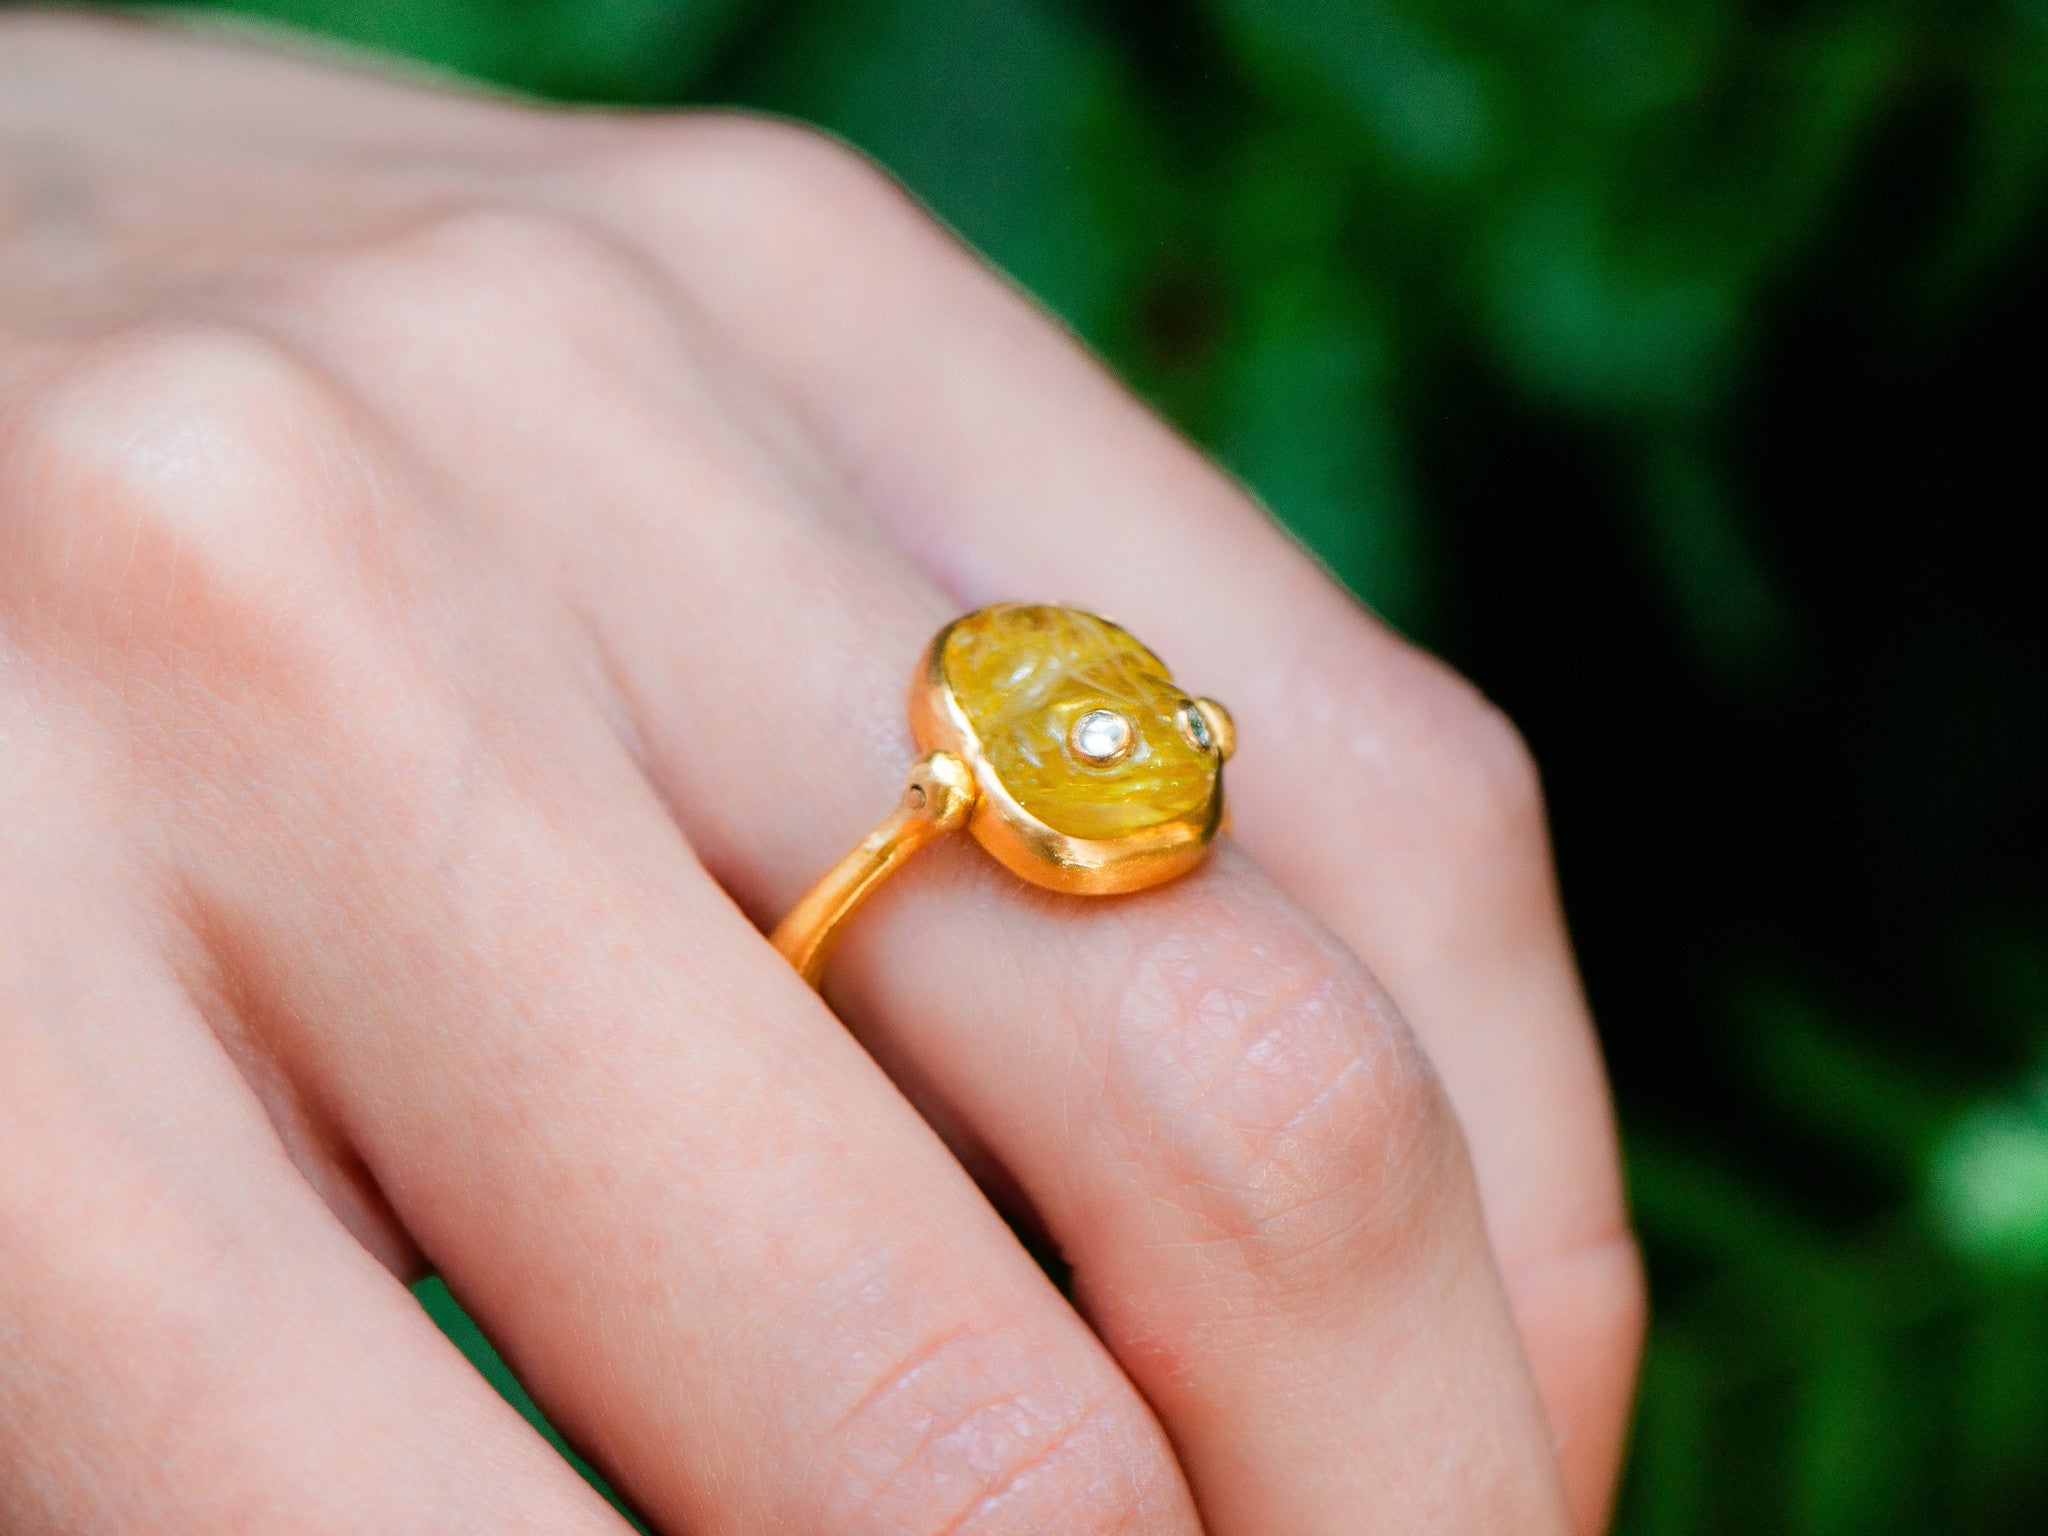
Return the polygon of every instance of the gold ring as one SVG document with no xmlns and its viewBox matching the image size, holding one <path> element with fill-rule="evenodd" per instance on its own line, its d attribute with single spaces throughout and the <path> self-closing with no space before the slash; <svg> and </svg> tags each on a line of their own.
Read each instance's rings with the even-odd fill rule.
<svg viewBox="0 0 2048 1536">
<path fill-rule="evenodd" d="M 912 770 L 897 809 L 818 882 L 776 927 L 771 941 L 813 987 L 819 985 L 833 941 L 864 900 L 917 851 L 938 836 L 964 827 L 998 861 L 1032 884 L 1062 892 L 1095 895 L 1127 893 L 1171 880 L 1199 864 L 1224 821 L 1222 766 L 1235 749 L 1234 723 L 1221 703 L 1182 692 L 1158 657 L 1118 625 L 1088 612 L 1063 606 L 1004 603 L 954 619 L 933 637 L 912 675 L 909 726 L 923 758 Z"/>
</svg>

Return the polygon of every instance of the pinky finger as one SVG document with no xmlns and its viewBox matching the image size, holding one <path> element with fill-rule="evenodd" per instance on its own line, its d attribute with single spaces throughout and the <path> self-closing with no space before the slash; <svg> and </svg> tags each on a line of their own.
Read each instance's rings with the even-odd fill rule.
<svg viewBox="0 0 2048 1536">
<path fill-rule="evenodd" d="M 254 1095 L 173 983 L 96 951 L 91 987 L 68 988 L 60 977 L 0 975 L 0 1529 L 15 1534 L 92 1531 L 97 1536 L 172 1536 L 229 1531 L 550 1533 L 554 1536 L 622 1536 L 627 1528 L 461 1359 L 391 1274 L 354 1240 L 292 1164 Z M 30 946 L 0 947 L 0 964 L 19 962 Z"/>
</svg>

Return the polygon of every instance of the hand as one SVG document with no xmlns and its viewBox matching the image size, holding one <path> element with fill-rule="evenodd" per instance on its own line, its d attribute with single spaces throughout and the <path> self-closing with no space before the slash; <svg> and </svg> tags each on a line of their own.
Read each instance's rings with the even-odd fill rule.
<svg viewBox="0 0 2048 1536">
<path fill-rule="evenodd" d="M 1617 1461 L 1642 1312 L 1602 1077 L 1558 914 L 1534 776 L 1513 733 L 1471 690 L 1358 611 L 1230 486 L 855 157 L 797 129 L 738 118 L 581 116 L 455 97 L 120 25 L 0 18 L 0 1464 L 0 1527 L 21 1532 L 621 1531 L 622 1525 L 441 1341 L 400 1283 L 437 1268 L 557 1421 L 660 1530 L 699 1533 L 1548 1533 L 1599 1526 Z M 957 610 L 1004 597 L 1056 597 L 1116 614 L 1238 717 L 1234 843 L 1181 883 L 1101 903 L 1032 893 L 959 838 L 925 855 L 854 923 L 832 967 L 828 1013 L 759 934 L 889 806 L 912 756 L 900 700 L 921 643 Z M 1070 1305 L 1010 1234 L 974 1180 L 1072 1261 Z"/>
</svg>

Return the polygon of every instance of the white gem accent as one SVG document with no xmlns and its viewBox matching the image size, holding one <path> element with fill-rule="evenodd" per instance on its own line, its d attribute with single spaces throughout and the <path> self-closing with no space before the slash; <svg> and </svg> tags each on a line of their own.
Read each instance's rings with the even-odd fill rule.
<svg viewBox="0 0 2048 1536">
<path fill-rule="evenodd" d="M 1108 709 L 1097 709 L 1086 712 L 1075 721 L 1069 737 L 1073 751 L 1079 757 L 1094 764 L 1114 762 L 1129 749 L 1132 737 L 1131 723 L 1124 715 Z"/>
</svg>

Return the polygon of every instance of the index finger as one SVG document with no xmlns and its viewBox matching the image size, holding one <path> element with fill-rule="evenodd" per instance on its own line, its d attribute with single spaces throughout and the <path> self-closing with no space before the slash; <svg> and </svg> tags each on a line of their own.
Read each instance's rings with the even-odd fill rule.
<svg viewBox="0 0 2048 1536">
<path fill-rule="evenodd" d="M 1242 726 L 1231 788 L 1238 833 L 1280 884 L 1360 954 L 1397 999 L 1440 1073 L 1471 1148 L 1489 1229 L 1560 1449 L 1577 1525 L 1602 1525 L 1620 1456 L 1642 1326 L 1643 1290 L 1622 1196 L 1611 1105 L 1557 902 L 1535 773 L 1511 728 L 1464 683 L 1368 617 L 1228 481 L 857 159 L 802 135 L 723 121 L 691 130 L 704 152 L 645 158 L 630 223 L 744 351 L 783 388 L 882 521 L 966 604 L 1019 596 L 1059 597 L 1121 616 L 1232 706 Z M 835 254 L 823 281 L 813 253 L 823 245 Z"/>
</svg>

